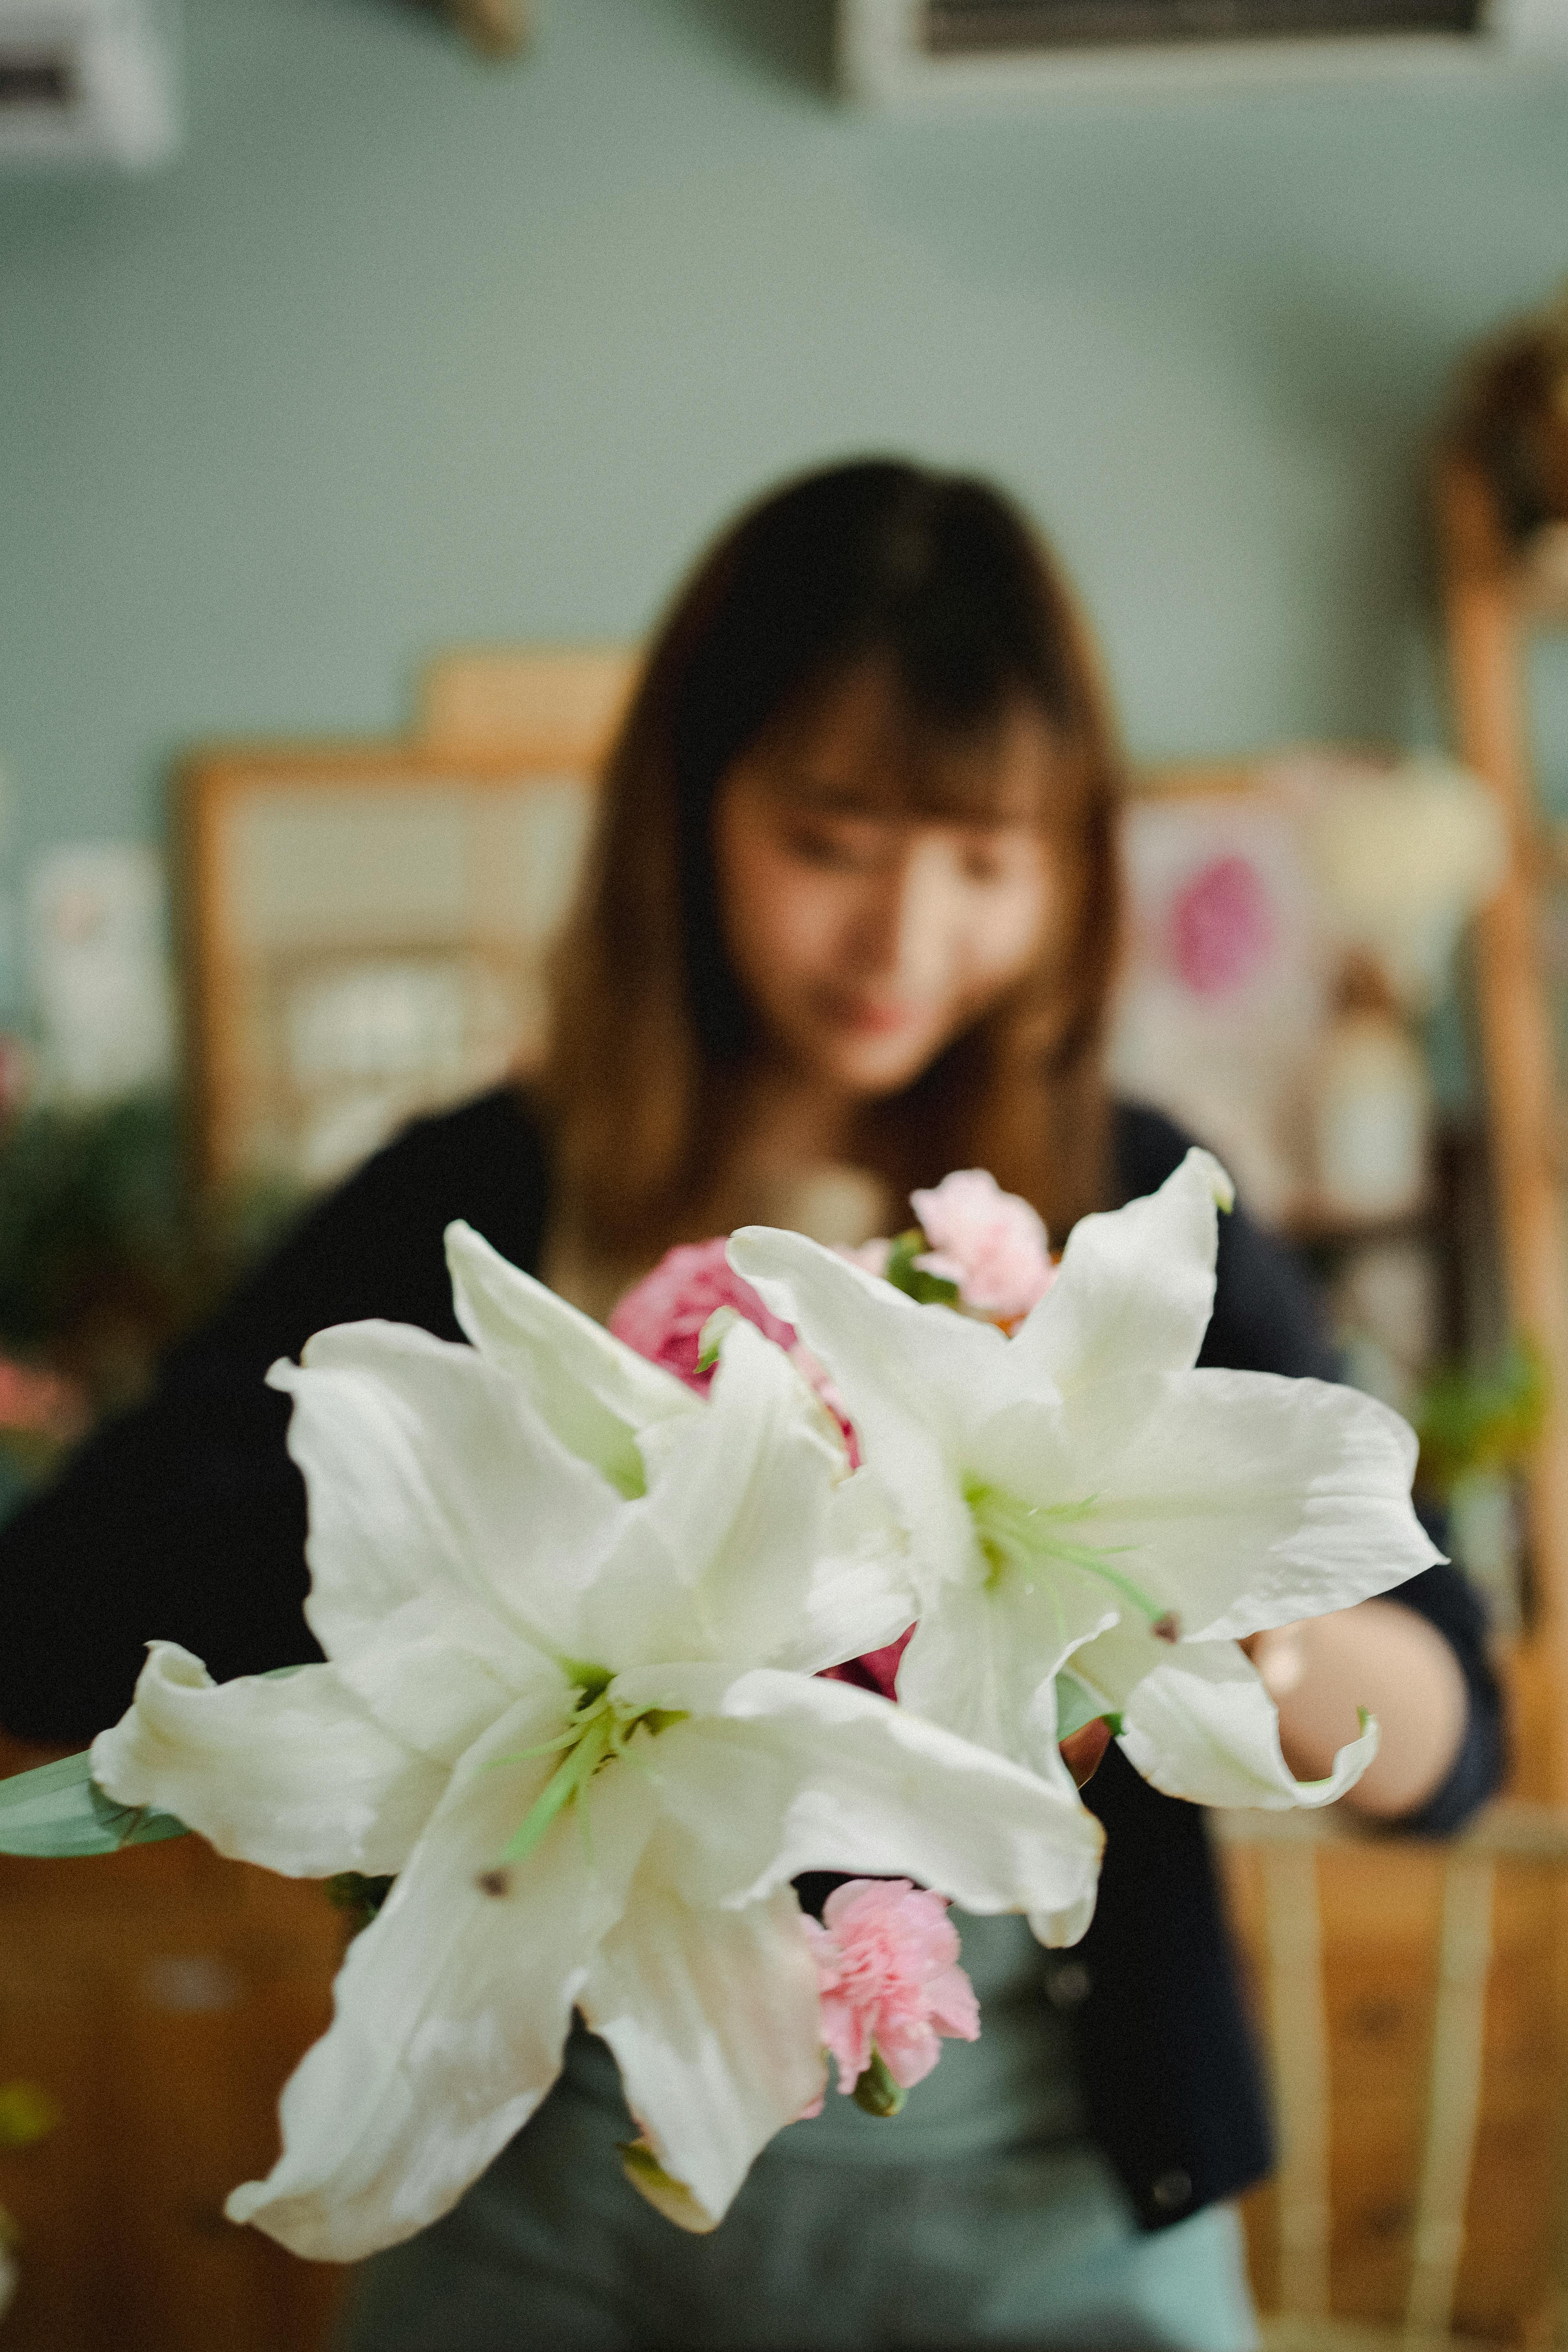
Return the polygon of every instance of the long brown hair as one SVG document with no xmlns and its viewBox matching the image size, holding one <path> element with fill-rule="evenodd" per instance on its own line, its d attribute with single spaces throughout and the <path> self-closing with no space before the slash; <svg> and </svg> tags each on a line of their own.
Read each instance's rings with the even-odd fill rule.
<svg viewBox="0 0 1568 2352">
<path fill-rule="evenodd" d="M 1106 1114 L 1099 1056 L 1118 926 L 1113 812 L 1121 757 L 1089 633 L 1050 555 L 1018 510 L 985 483 L 887 459 L 842 464 L 784 486 L 742 515 L 700 561 L 658 629 L 606 768 L 598 824 L 578 901 L 556 957 L 552 1050 L 542 1082 L 574 1229 L 591 1249 L 643 1259 L 704 1229 L 703 1208 L 728 1138 L 738 1076 L 754 1047 L 752 1016 L 723 948 L 711 851 L 713 798 L 727 772 L 766 731 L 868 661 L 889 670 L 910 727 L 928 737 L 963 742 L 994 732 L 1023 698 L 1047 719 L 1054 750 L 1041 820 L 1057 847 L 1062 912 L 1037 968 L 902 1093 L 866 1108 L 858 1155 L 902 1193 L 958 1166 L 980 1164 L 1039 1208 L 1055 1237 L 1106 1197 Z"/>
</svg>

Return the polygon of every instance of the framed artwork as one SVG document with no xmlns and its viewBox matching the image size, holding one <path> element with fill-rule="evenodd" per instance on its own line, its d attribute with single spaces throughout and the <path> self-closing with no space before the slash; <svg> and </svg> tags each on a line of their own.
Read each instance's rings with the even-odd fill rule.
<svg viewBox="0 0 1568 2352">
<path fill-rule="evenodd" d="M 1304 747 L 1232 767 L 1153 772 L 1123 811 L 1121 835 L 1127 908 L 1125 952 L 1109 1058 L 1114 1086 L 1160 1106 L 1220 1153 L 1260 1215 L 1308 1236 L 1405 1218 L 1420 1209 L 1426 1191 L 1431 1085 L 1414 1028 L 1446 992 L 1453 950 L 1464 922 L 1500 878 L 1507 845 L 1491 797 L 1475 779 L 1431 757 L 1396 761 L 1351 750 Z"/>
<path fill-rule="evenodd" d="M 200 752 L 185 764 L 181 794 L 187 1026 L 200 1172 L 209 1183 L 257 1180 L 312 1192 L 342 1177 L 412 1116 L 453 1102 L 537 1061 L 544 1042 L 546 957 L 572 897 L 592 815 L 594 782 L 637 671 L 636 652 L 618 646 L 455 648 L 426 667 L 412 739 L 382 744 L 226 747 Z"/>
<path fill-rule="evenodd" d="M 1124 958 L 1110 1043 L 1110 1076 L 1118 1092 L 1156 1104 L 1219 1153 L 1263 1214 L 1287 1222 L 1310 1192 L 1307 1099 L 1309 1072 L 1330 1012 L 1329 958 L 1321 903 L 1297 812 L 1259 765 L 1149 772 L 1122 814 L 1121 844 L 1126 901 Z"/>
<path fill-rule="evenodd" d="M 572 894 L 593 807 L 588 764 L 391 744 L 340 750 L 258 748 L 205 751 L 185 769 L 183 812 L 188 1034 L 201 1171 L 209 1182 L 258 1179 L 310 1192 L 338 1180 L 417 1112 L 458 1100 L 536 1058 L 543 1042 L 545 958 Z"/>
</svg>

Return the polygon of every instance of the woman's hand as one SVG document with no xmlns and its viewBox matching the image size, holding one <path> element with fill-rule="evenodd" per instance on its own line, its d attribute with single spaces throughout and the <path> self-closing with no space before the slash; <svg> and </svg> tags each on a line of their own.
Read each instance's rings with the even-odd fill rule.
<svg viewBox="0 0 1568 2352">
<path fill-rule="evenodd" d="M 1351 1608 L 1253 1635 L 1241 1643 L 1278 1706 L 1282 1749 L 1297 1779 L 1321 1779 L 1330 1771 L 1336 1750 L 1357 1735 L 1357 1707 L 1372 1712 L 1382 1729 L 1378 1754 L 1342 1802 L 1370 1816 L 1392 1820 L 1415 1811 L 1434 1794 L 1447 1776 L 1464 1737 L 1468 1697 L 1462 1672 L 1449 1644 L 1426 1620 L 1394 1601 L 1375 1598 Z"/>
</svg>

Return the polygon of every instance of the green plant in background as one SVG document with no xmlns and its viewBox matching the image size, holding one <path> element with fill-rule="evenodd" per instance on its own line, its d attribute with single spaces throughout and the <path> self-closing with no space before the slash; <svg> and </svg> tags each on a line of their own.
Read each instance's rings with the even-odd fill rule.
<svg viewBox="0 0 1568 2352">
<path fill-rule="evenodd" d="M 176 1329 L 202 1285 L 205 1253 L 188 1208 L 177 1117 L 171 1100 L 144 1095 L 90 1110 L 41 1108 L 23 1111 L 0 1132 L 0 1342 L 77 1379 L 105 1403 L 134 1381 L 148 1348 Z"/>
<path fill-rule="evenodd" d="M 1420 1442 L 1417 1485 L 1438 1497 L 1447 1497 L 1461 1481 L 1478 1475 L 1513 1472 L 1525 1465 L 1540 1433 L 1548 1396 L 1547 1370 L 1539 1350 L 1530 1341 L 1519 1340 L 1497 1362 L 1486 1367 L 1447 1365 L 1429 1376 L 1417 1399 L 1412 1416 Z"/>
<path fill-rule="evenodd" d="M 1 1509 L 98 1415 L 132 1401 L 146 1387 L 160 1352 L 226 1291 L 291 1211 L 295 1202 L 258 1188 L 209 1202 L 196 1200 L 189 1181 L 184 1132 L 178 1105 L 172 1094 L 155 1092 L 83 1108 L 45 1105 L 22 1109 L 0 1127 L 0 1464 Z"/>
</svg>

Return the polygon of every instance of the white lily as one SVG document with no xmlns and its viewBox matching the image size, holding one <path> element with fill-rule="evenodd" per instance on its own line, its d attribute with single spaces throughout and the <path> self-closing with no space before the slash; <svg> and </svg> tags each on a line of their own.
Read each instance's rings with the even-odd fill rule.
<svg viewBox="0 0 1568 2352">
<path fill-rule="evenodd" d="M 1297 1783 L 1283 1762 L 1274 1704 L 1237 1642 L 1247 1634 L 1348 1605 L 1389 1588 L 1438 1559 L 1410 1507 L 1415 1439 L 1400 1417 L 1365 1395 L 1330 1383 L 1194 1367 L 1213 1306 L 1218 1208 L 1231 1205 L 1230 1180 L 1209 1154 L 1194 1149 L 1157 1193 L 1075 1226 L 1054 1284 L 1014 1334 L 910 1300 L 895 1288 L 798 1236 L 753 1227 L 732 1237 L 731 1261 L 824 1362 L 841 1391 L 866 1465 L 886 1481 L 909 1534 L 921 1613 L 899 1675 L 901 1702 L 1047 1774 L 1059 1770 L 1057 1739 L 1102 1711 L 1121 1717 L 1121 1744 L 1139 1770 L 1166 1792 L 1207 1803 L 1274 1807 L 1330 1802 L 1352 1784 L 1376 1749 L 1370 1719 L 1322 1780 Z"/>
<path fill-rule="evenodd" d="M 759 2147 L 816 2096 L 824 2074 L 815 1971 L 789 1880 L 805 1868 L 916 1876 L 982 1912 L 1078 1902 L 1096 1874 L 1100 1842 L 1053 1786 L 927 1722 L 813 1673 L 908 1622 L 903 1562 L 788 1360 L 746 1325 L 729 1333 L 710 1399 L 695 1399 L 458 1230 L 448 1238 L 471 1349 L 386 1323 L 331 1329 L 270 1377 L 295 1399 L 289 1442 L 310 1490 L 310 1621 L 327 1663 L 216 1685 L 186 1651 L 154 1644 L 128 1715 L 93 1744 L 94 1778 L 122 1802 L 166 1806 L 224 1852 L 296 1875 L 396 1874 L 382 1911 L 353 1943 L 336 1985 L 334 2022 L 284 2089 L 280 2160 L 227 2205 L 302 2255 L 349 2261 L 409 2235 L 447 2210 L 550 2090 L 574 2006 L 611 2046 L 647 2143 L 629 2168 L 698 2227 L 721 2218 Z"/>
</svg>

